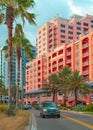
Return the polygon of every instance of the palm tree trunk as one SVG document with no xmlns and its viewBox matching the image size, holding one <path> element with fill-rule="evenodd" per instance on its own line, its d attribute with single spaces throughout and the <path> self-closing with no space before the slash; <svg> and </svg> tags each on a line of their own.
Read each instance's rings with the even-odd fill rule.
<svg viewBox="0 0 93 130">
<path fill-rule="evenodd" d="M 77 105 L 77 86 L 75 89 L 75 105 Z"/>
<path fill-rule="evenodd" d="M 66 94 L 64 94 L 64 105 L 66 108 Z"/>
<path fill-rule="evenodd" d="M 57 91 L 53 90 L 53 102 L 55 102 L 55 98 L 56 92 Z"/>
<path fill-rule="evenodd" d="M 14 17 L 14 10 L 12 6 L 8 6 L 6 10 L 6 19 L 5 24 L 7 25 L 8 33 L 8 95 L 9 99 L 8 106 L 9 112 L 9 116 L 13 115 L 12 108 L 12 82 L 11 84 L 12 76 L 12 32 Z"/>
<path fill-rule="evenodd" d="M 16 87 L 16 110 L 18 110 L 18 105 L 19 93 L 19 85 L 20 73 L 20 48 L 17 48 L 16 52 L 17 50 L 17 55 L 16 53 L 17 57 L 16 55 L 17 59 L 17 66 L 18 70 L 17 68 L 17 74 Z"/>
<path fill-rule="evenodd" d="M 13 29 L 9 28 L 8 29 L 9 34 L 8 32 L 9 36 L 8 47 L 8 91 L 9 103 L 8 101 L 9 115 L 11 116 L 13 114 L 12 109 L 12 82 L 11 84 L 12 80 L 12 43 L 11 39 L 12 35 L 12 30 Z"/>
</svg>

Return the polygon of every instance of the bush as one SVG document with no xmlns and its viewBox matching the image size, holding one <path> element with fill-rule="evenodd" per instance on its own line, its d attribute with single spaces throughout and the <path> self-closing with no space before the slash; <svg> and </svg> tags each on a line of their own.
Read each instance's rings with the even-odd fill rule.
<svg viewBox="0 0 93 130">
<path fill-rule="evenodd" d="M 74 106 L 73 110 L 76 111 L 80 112 L 84 111 L 85 107 L 84 105 L 76 105 L 78 106 Z"/>
<path fill-rule="evenodd" d="M 84 109 L 84 111 L 91 112 L 93 112 L 93 104 L 88 104 L 90 105 L 86 105 Z"/>
<path fill-rule="evenodd" d="M 0 106 L 0 112 L 3 113 L 7 114 L 8 112 L 8 105 L 2 104 Z"/>
</svg>

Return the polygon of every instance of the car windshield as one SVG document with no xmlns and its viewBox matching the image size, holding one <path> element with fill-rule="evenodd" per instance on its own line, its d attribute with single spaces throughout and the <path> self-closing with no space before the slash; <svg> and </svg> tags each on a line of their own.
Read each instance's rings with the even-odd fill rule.
<svg viewBox="0 0 93 130">
<path fill-rule="evenodd" d="M 43 103 L 42 106 L 45 107 L 56 107 L 56 104 L 53 102 L 45 102 L 47 103 Z"/>
</svg>

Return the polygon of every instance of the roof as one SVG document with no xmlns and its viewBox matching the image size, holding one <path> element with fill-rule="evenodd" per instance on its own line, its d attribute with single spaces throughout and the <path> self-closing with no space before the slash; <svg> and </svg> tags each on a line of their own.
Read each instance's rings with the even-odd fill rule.
<svg viewBox="0 0 93 130">
<path fill-rule="evenodd" d="M 38 94 L 43 93 L 50 92 L 50 90 L 34 90 L 36 91 L 24 92 L 25 96 L 27 94 Z"/>
</svg>

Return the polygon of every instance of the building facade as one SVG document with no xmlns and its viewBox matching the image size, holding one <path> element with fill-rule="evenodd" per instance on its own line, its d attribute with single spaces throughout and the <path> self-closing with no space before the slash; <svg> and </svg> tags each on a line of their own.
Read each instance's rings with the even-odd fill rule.
<svg viewBox="0 0 93 130">
<path fill-rule="evenodd" d="M 2 81 L 4 82 L 5 87 L 8 87 L 8 60 L 9 59 L 5 58 L 5 52 L 1 50 L 3 49 L 1 47 L 0 52 L 0 76 L 2 77 Z M 19 81 L 19 85 L 20 87 L 25 86 L 26 82 L 26 63 L 30 61 L 29 60 L 25 55 L 23 49 L 21 52 L 20 68 L 20 75 L 19 79 L 20 77 Z M 16 55 L 16 51 L 13 51 L 12 60 L 12 80 L 11 81 L 12 85 L 14 85 L 15 87 L 16 83 L 17 70 Z M 36 47 L 34 46 L 32 50 L 32 52 L 35 59 L 36 53 Z"/>
<path fill-rule="evenodd" d="M 32 92 L 36 90 L 42 89 L 43 85 L 43 81 L 48 78 L 48 77 L 51 73 L 56 72 L 63 68 L 65 66 L 69 66 L 72 70 L 79 70 L 82 75 L 86 78 L 89 79 L 89 82 L 93 82 L 93 34 L 92 30 L 93 26 L 93 16 L 87 15 L 83 16 L 85 17 L 75 15 L 70 18 L 69 20 L 63 19 L 57 16 L 56 17 L 45 24 L 40 28 L 38 29 L 36 43 L 36 53 L 37 51 L 36 59 L 27 63 L 28 68 L 26 71 L 26 92 Z"/>
</svg>

